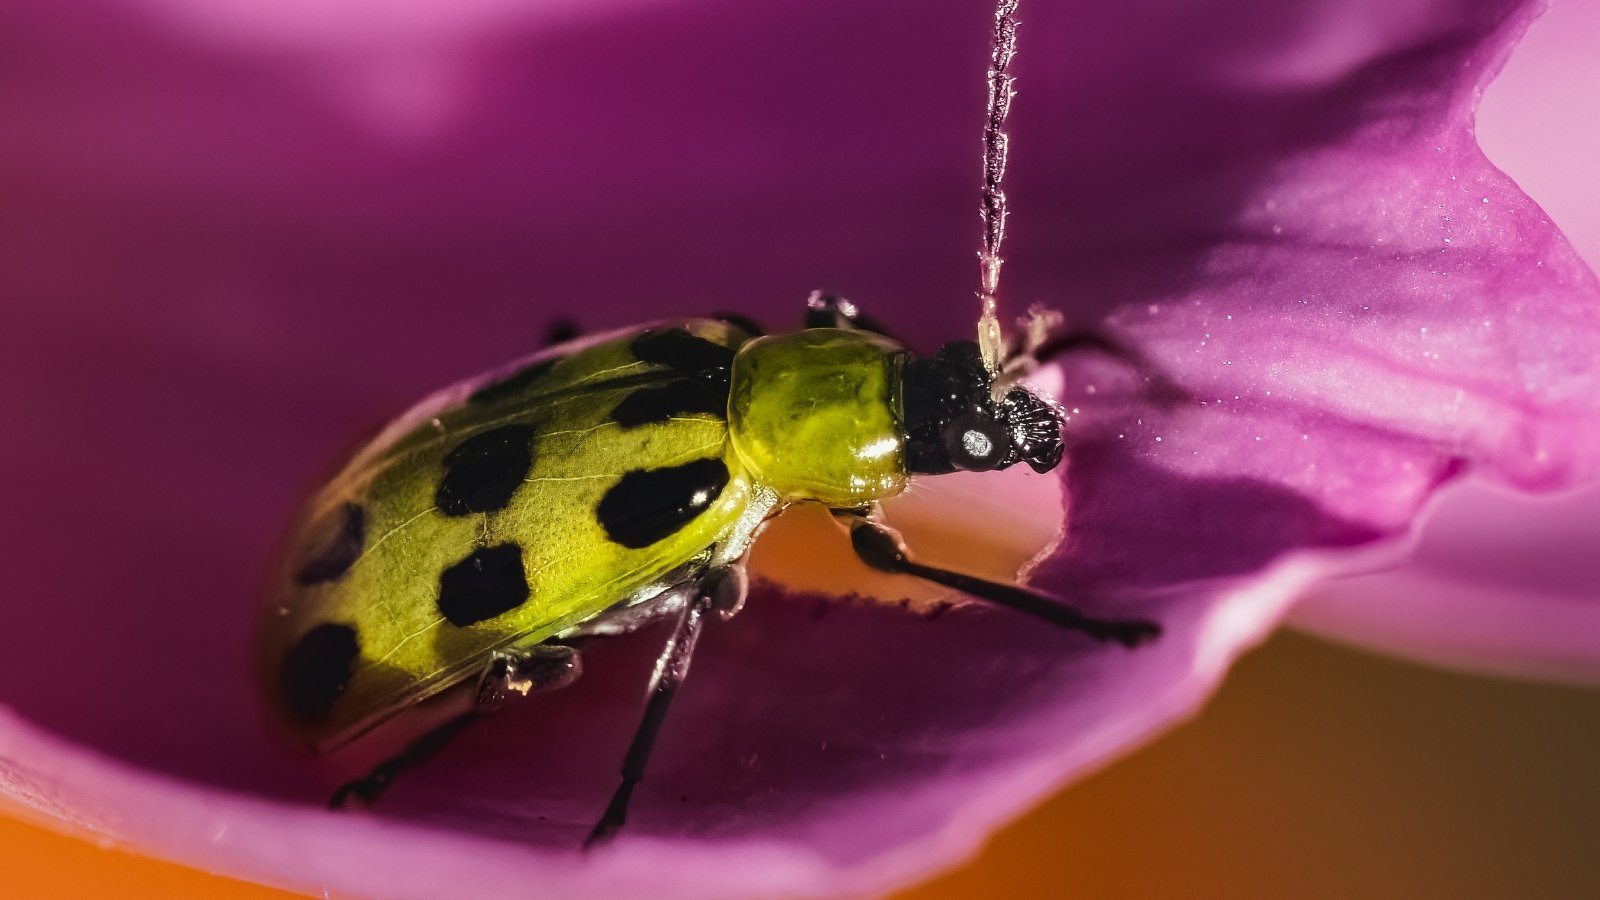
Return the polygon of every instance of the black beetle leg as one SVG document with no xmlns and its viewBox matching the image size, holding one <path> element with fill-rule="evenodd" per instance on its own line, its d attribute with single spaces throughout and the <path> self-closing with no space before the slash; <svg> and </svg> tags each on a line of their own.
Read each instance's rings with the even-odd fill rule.
<svg viewBox="0 0 1600 900">
<path fill-rule="evenodd" d="M 551 691 L 569 686 L 582 675 L 582 656 L 576 648 L 557 644 L 544 644 L 521 650 L 496 652 L 480 679 L 474 712 L 480 715 L 494 712 L 510 700 L 527 696 L 532 693 Z"/>
<path fill-rule="evenodd" d="M 766 334 L 765 329 L 753 318 L 736 312 L 720 311 L 712 314 L 712 318 L 738 328 L 749 336 L 756 337 Z"/>
<path fill-rule="evenodd" d="M 1061 598 L 1014 583 L 997 582 L 919 563 L 912 559 L 899 535 L 890 528 L 861 516 L 842 516 L 848 527 L 853 550 L 867 566 L 886 572 L 908 575 L 958 590 L 981 600 L 1030 615 L 1059 627 L 1082 632 L 1102 642 L 1115 642 L 1131 648 L 1155 639 L 1162 632 L 1158 623 L 1142 620 L 1110 620 L 1093 617 L 1070 606 Z"/>
<path fill-rule="evenodd" d="M 1163 404 L 1178 404 L 1190 399 L 1189 393 L 1174 381 L 1141 352 L 1106 335 L 1095 331 L 1070 331 L 1050 336 L 1029 349 L 1016 351 L 1005 363 L 1006 370 L 1020 376 L 1057 357 L 1087 352 L 1101 354 L 1127 366 L 1144 377 L 1148 398 Z"/>
<path fill-rule="evenodd" d="M 893 338 L 892 334 L 879 323 L 862 312 L 858 306 L 851 301 L 817 290 L 807 298 L 804 322 L 805 328 L 833 328 L 871 332 Z"/>
<path fill-rule="evenodd" d="M 742 605 L 747 582 L 742 566 L 737 565 L 708 572 L 695 587 L 681 614 L 673 633 L 659 656 L 649 688 L 644 712 L 623 761 L 620 782 L 605 811 L 584 842 L 585 849 L 611 839 L 625 823 L 632 792 L 640 781 L 672 700 L 688 672 L 694 650 L 707 614 L 715 612 L 725 619 L 735 614 Z"/>
<path fill-rule="evenodd" d="M 369 804 L 375 801 L 402 771 L 431 757 L 463 732 L 478 717 L 494 712 L 511 699 L 568 686 L 582 674 L 581 656 L 576 648 L 559 645 L 539 645 L 530 648 L 495 652 L 480 679 L 473 709 L 453 718 L 418 738 L 396 755 L 379 763 L 364 777 L 344 784 L 330 797 L 329 808 L 341 808 L 351 797 Z"/>
<path fill-rule="evenodd" d="M 542 346 L 548 347 L 568 342 L 582 336 L 583 332 L 579 325 L 574 320 L 564 317 L 560 317 L 550 322 L 546 329 Z"/>
</svg>

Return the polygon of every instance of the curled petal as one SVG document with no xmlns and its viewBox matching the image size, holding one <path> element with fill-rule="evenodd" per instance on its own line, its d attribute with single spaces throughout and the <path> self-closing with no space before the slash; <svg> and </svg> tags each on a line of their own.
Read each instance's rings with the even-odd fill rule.
<svg viewBox="0 0 1600 900">
<path fill-rule="evenodd" d="M 1512 496 L 1477 481 L 1446 493 L 1432 512 L 1414 557 L 1397 570 L 1322 584 L 1295 608 L 1291 620 L 1297 627 L 1442 664 L 1527 677 L 1571 679 L 1593 683 L 1600 666 L 1600 570 L 1595 565 L 1597 494 L 1593 488 L 1550 500 Z M 1505 71 L 1486 92 L 1476 131 L 1491 157 L 1553 213 L 1578 251 L 1588 260 L 1600 259 L 1600 185 L 1583 162 L 1600 143 L 1600 132 L 1588 117 L 1554 114 L 1550 106 L 1566 96 L 1582 96 L 1600 77 L 1589 63 L 1593 41 L 1600 36 L 1600 12 L 1589 4 L 1560 4 L 1536 22 Z"/>
</svg>

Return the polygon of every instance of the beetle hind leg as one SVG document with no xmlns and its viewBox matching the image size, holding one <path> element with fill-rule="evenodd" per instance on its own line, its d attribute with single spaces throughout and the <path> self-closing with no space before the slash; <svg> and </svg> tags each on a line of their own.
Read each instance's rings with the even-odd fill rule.
<svg viewBox="0 0 1600 900">
<path fill-rule="evenodd" d="M 366 776 L 342 785 L 329 800 L 329 807 L 337 810 L 353 798 L 367 804 L 373 803 L 401 772 L 431 757 L 461 734 L 478 717 L 494 712 L 510 701 L 533 693 L 554 690 L 570 685 L 582 674 L 581 654 L 576 648 L 552 644 L 495 653 L 480 678 L 472 709 L 449 720 L 418 738 L 399 753 L 377 764 Z"/>
<path fill-rule="evenodd" d="M 467 712 L 451 719 L 407 745 L 400 753 L 377 764 L 367 775 L 344 784 L 337 789 L 328 801 L 329 809 L 343 809 L 352 799 L 371 805 L 389 787 L 400 772 L 431 757 L 462 733 L 476 717 L 476 712 Z"/>
<path fill-rule="evenodd" d="M 861 311 L 857 305 L 846 299 L 818 290 L 812 292 L 807 300 L 804 322 L 805 328 L 834 328 L 875 333 L 893 339 L 894 335 L 879 323 Z"/>
</svg>

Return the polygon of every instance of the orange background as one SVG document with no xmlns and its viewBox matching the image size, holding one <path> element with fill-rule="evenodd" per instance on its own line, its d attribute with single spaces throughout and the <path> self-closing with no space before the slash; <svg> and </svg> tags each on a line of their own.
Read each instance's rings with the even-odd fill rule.
<svg viewBox="0 0 1600 900">
<path fill-rule="evenodd" d="M 1196 898 L 1329 900 L 1411 898 L 1562 900 L 1600 894 L 1600 691 L 1514 682 L 1441 672 L 1284 633 L 1244 659 L 1200 718 L 1056 797 L 996 836 L 979 859 L 929 884 L 907 891 L 899 900 L 976 897 Z M 146 897 L 258 900 L 289 895 L 83 842 L 16 821 L 0 819 L 0 893 L 13 898 Z"/>
</svg>

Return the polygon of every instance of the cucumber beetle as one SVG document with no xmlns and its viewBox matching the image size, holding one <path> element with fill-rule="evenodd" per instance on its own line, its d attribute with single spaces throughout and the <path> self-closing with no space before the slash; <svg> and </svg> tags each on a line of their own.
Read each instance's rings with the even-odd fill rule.
<svg viewBox="0 0 1600 900">
<path fill-rule="evenodd" d="M 917 478 L 1026 465 L 1039 472 L 1052 471 L 1063 458 L 1063 413 L 1018 378 L 1040 354 L 1042 331 L 1007 357 L 994 313 L 1006 205 L 1001 190 L 1016 3 L 1005 0 L 997 11 L 984 156 L 983 312 L 977 341 L 953 341 L 932 356 L 914 355 L 846 302 L 817 292 L 808 300 L 804 330 L 771 336 L 735 319 L 666 321 L 562 344 L 492 374 L 445 389 L 403 415 L 360 451 L 307 504 L 268 609 L 261 644 L 266 691 L 286 724 L 316 751 L 330 750 L 447 689 L 477 679 L 475 707 L 334 796 L 373 799 L 406 763 L 433 749 L 479 714 L 521 695 L 568 685 L 582 672 L 579 639 L 626 632 L 667 617 L 677 622 L 658 658 L 641 721 L 624 756 L 620 783 L 589 837 L 589 844 L 616 833 L 708 616 L 736 615 L 746 593 L 745 557 L 767 521 L 792 504 L 824 504 L 849 532 L 853 549 L 872 568 L 917 577 L 1103 640 L 1134 646 L 1158 633 L 1151 622 L 1094 619 L 1046 594 L 925 564 L 875 514 L 876 505 Z"/>
</svg>

